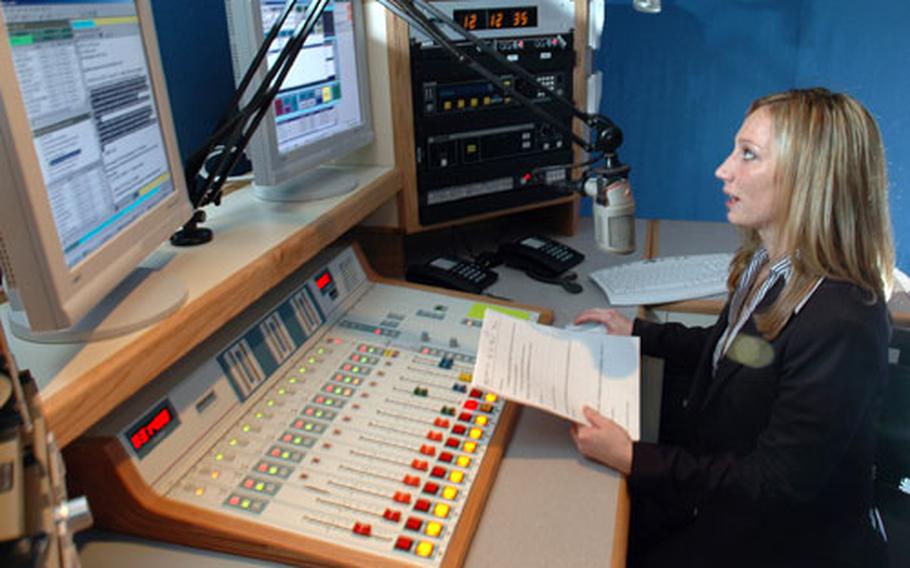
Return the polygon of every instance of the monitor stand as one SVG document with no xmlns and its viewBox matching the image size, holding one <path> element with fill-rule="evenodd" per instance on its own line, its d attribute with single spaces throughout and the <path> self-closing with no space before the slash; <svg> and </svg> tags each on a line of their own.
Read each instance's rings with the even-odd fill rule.
<svg viewBox="0 0 910 568">
<path fill-rule="evenodd" d="M 296 202 L 320 199 L 341 195 L 354 190 L 360 184 L 357 174 L 358 168 L 333 165 L 324 165 L 309 170 L 282 184 L 271 186 L 253 185 L 253 192 L 256 197 L 263 200 L 282 202 Z"/>
<path fill-rule="evenodd" d="M 144 267 L 138 267 L 82 319 L 70 328 L 47 331 L 34 331 L 30 328 L 25 312 L 14 308 L 9 311 L 9 322 L 12 333 L 23 340 L 41 343 L 74 343 L 98 341 L 128 334 L 153 324 L 176 312 L 187 299 L 188 292 L 182 281 L 175 276 L 162 274 L 160 270 Z"/>
</svg>

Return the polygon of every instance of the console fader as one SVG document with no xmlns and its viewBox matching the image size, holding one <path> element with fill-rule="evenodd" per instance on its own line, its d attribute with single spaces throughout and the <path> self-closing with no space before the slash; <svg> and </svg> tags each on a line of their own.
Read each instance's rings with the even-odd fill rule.
<svg viewBox="0 0 910 568">
<path fill-rule="evenodd" d="M 538 321 L 547 314 L 382 282 L 368 274 L 355 249 L 348 247 L 327 261 L 317 260 L 270 294 L 152 383 L 80 441 L 67 448 L 70 477 L 88 494 L 99 525 L 176 542 L 295 563 L 440 566 L 459 565 L 463 559 L 516 414 L 513 406 L 470 385 L 482 312 L 492 306 Z"/>
</svg>

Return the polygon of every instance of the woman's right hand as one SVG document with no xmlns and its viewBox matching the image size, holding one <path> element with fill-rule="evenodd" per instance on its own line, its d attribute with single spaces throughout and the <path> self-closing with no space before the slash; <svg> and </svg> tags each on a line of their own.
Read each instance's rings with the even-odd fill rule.
<svg viewBox="0 0 910 568">
<path fill-rule="evenodd" d="M 614 309 L 596 308 L 592 308 L 582 312 L 576 316 L 574 323 L 578 325 L 585 323 L 598 323 L 603 325 L 607 328 L 607 332 L 612 335 L 629 336 L 632 334 L 633 324 L 633 320 Z"/>
</svg>

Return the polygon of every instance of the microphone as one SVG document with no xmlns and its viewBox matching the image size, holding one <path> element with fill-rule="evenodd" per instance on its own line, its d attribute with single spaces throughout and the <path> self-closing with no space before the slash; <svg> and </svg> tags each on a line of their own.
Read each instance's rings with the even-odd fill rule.
<svg viewBox="0 0 910 568">
<path fill-rule="evenodd" d="M 595 176 L 586 180 L 584 187 L 585 193 L 593 197 L 593 215 L 595 223 L 595 241 L 599 248 L 608 252 L 620 254 L 629 254 L 635 251 L 635 224 L 634 220 L 635 204 L 628 178 L 624 176 Z"/>
</svg>

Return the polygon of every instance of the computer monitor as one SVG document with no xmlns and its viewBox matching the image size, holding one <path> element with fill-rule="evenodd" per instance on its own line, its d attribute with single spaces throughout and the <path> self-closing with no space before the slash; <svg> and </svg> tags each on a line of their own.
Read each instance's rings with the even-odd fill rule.
<svg viewBox="0 0 910 568">
<path fill-rule="evenodd" d="M 39 341 L 62 342 L 99 339 L 136 330 L 176 310 L 187 296 L 183 283 L 140 264 L 192 215 L 178 151 L 148 0 L 40 0 L 0 0 L 0 172 L 0 255 L 5 288 L 11 304 L 10 326 L 14 334 Z"/>
<path fill-rule="evenodd" d="M 246 149 L 253 166 L 254 194 L 263 199 L 278 201 L 301 201 L 338 195 L 353 190 L 358 184 L 355 169 L 329 163 L 370 143 L 373 138 L 362 0 L 331 1 L 302 48 L 276 96 L 269 114 L 263 119 Z M 285 0 L 225 0 L 235 76 L 239 82 L 269 31 L 284 9 Z M 306 13 L 307 2 L 300 0 L 283 25 L 279 36 L 270 47 L 267 59 L 258 72 L 261 79 Z"/>
</svg>

